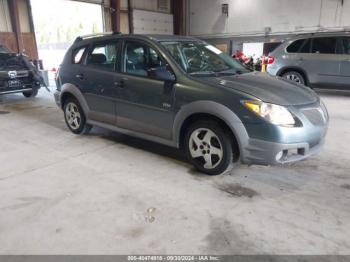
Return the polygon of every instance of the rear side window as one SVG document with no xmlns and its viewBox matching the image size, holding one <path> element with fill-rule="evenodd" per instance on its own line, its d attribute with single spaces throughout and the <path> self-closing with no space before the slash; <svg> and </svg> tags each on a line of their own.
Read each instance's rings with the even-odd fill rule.
<svg viewBox="0 0 350 262">
<path fill-rule="evenodd" d="M 350 55 L 350 37 L 346 38 L 343 38 L 343 44 L 344 54 L 346 54 Z"/>
<path fill-rule="evenodd" d="M 300 39 L 302 40 L 298 40 L 294 42 L 287 47 L 287 52 L 290 53 L 298 53 L 302 46 L 305 40 L 306 39 Z"/>
<path fill-rule="evenodd" d="M 148 77 L 149 76 L 148 72 L 153 69 L 161 68 L 167 65 L 160 55 L 151 47 L 144 43 L 139 42 L 127 41 L 125 45 L 124 56 L 124 72 L 133 75 Z"/>
<path fill-rule="evenodd" d="M 337 39 L 333 37 L 325 37 L 323 38 L 314 38 L 313 40 L 312 49 L 312 53 L 323 54 L 335 54 L 336 52 L 336 47 Z"/>
<path fill-rule="evenodd" d="M 73 52 L 73 55 L 72 60 L 73 64 L 80 64 L 82 61 L 82 59 L 86 49 L 86 47 L 82 47 L 77 49 L 76 48 Z"/>
<path fill-rule="evenodd" d="M 110 43 L 98 44 L 97 45 L 93 47 L 92 51 L 89 54 L 87 60 L 87 65 L 92 65 L 99 68 L 109 70 L 115 70 L 116 68 L 117 63 L 118 59 L 118 42 L 114 42 Z"/>
</svg>

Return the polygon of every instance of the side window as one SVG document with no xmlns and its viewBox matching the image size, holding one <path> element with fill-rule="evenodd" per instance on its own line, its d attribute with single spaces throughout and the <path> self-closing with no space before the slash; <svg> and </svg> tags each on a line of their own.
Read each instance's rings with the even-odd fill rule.
<svg viewBox="0 0 350 262">
<path fill-rule="evenodd" d="M 313 40 L 312 49 L 312 53 L 323 54 L 335 54 L 336 52 L 336 45 L 337 39 L 333 37 L 325 37 L 323 38 L 314 38 Z"/>
<path fill-rule="evenodd" d="M 165 62 L 155 50 L 147 45 L 142 43 L 127 41 L 124 50 L 124 72 L 134 75 L 143 76 L 149 76 L 150 69 L 152 70 L 163 67 L 165 66 Z"/>
<path fill-rule="evenodd" d="M 185 71 L 186 69 L 186 64 L 185 64 L 183 56 L 179 48 L 178 43 L 169 43 L 165 42 L 161 44 L 163 44 L 174 59 Z"/>
<path fill-rule="evenodd" d="M 72 54 L 72 63 L 75 64 L 79 64 L 83 61 L 82 60 L 84 53 L 85 52 L 87 47 L 80 47 L 82 48 L 75 49 Z"/>
<path fill-rule="evenodd" d="M 298 53 L 303 44 L 305 40 L 306 39 L 302 39 L 300 40 L 294 41 L 294 42 L 290 44 L 287 48 L 287 52 L 290 53 Z"/>
<path fill-rule="evenodd" d="M 346 37 L 348 38 L 343 38 L 344 54 L 350 55 L 350 37 Z"/>
<path fill-rule="evenodd" d="M 300 53 L 310 53 L 311 49 L 311 39 L 307 39 L 304 43 L 300 50 Z"/>
<path fill-rule="evenodd" d="M 114 70 L 116 69 L 118 54 L 118 45 L 117 41 L 112 43 L 108 43 L 95 45 L 93 49 L 89 54 L 87 60 L 87 65 L 91 65 L 97 67 L 108 70 Z"/>
</svg>

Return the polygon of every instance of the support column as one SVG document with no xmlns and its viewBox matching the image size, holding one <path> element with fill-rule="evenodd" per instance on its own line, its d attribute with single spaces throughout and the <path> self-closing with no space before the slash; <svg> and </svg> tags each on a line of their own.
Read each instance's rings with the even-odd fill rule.
<svg viewBox="0 0 350 262">
<path fill-rule="evenodd" d="M 17 50 L 17 52 L 21 53 L 22 52 L 24 48 L 23 44 L 23 40 L 21 31 L 19 18 L 18 5 L 18 1 L 16 0 L 10 0 L 12 1 L 8 1 L 10 14 L 13 30 L 16 38 Z"/>
<path fill-rule="evenodd" d="M 120 0 L 110 0 L 110 6 L 112 9 L 113 10 L 111 14 L 111 18 L 112 30 L 114 32 L 120 32 L 120 19 L 121 5 Z"/>
<path fill-rule="evenodd" d="M 183 0 L 172 0 L 172 7 L 174 18 L 174 34 L 177 35 L 184 35 L 186 34 L 185 25 L 185 1 Z"/>
</svg>

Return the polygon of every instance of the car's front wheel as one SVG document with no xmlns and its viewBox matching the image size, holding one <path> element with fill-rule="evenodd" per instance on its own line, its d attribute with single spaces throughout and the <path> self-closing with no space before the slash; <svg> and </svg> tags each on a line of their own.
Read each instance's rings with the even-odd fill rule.
<svg viewBox="0 0 350 262">
<path fill-rule="evenodd" d="M 92 126 L 86 123 L 86 117 L 78 101 L 74 98 L 69 98 L 65 101 L 64 106 L 64 111 L 65 121 L 68 127 L 74 134 L 78 134 L 87 133 L 91 130 Z"/>
<path fill-rule="evenodd" d="M 290 71 L 285 73 L 281 76 L 284 78 L 290 81 L 291 81 L 304 85 L 306 85 L 306 82 L 304 76 L 298 72 L 294 71 Z"/>
<path fill-rule="evenodd" d="M 216 122 L 214 121 L 198 121 L 191 125 L 186 132 L 185 141 L 185 150 L 190 161 L 195 167 L 199 171 L 209 175 L 219 175 L 229 170 L 232 165 L 234 152 L 233 153 L 232 138 L 229 133 Z"/>
</svg>

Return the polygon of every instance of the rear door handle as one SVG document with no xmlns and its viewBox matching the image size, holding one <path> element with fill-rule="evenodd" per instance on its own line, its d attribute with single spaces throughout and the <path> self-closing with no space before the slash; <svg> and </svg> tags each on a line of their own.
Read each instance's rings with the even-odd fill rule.
<svg viewBox="0 0 350 262">
<path fill-rule="evenodd" d="M 77 74 L 76 77 L 77 78 L 81 80 L 85 79 L 84 78 L 84 75 L 82 74 Z"/>
</svg>

